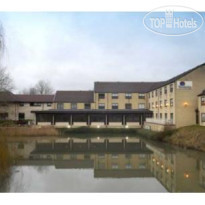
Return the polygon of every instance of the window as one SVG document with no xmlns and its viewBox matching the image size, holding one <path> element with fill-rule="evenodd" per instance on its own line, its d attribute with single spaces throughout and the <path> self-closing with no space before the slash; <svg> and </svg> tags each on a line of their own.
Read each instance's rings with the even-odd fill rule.
<svg viewBox="0 0 205 205">
<path fill-rule="evenodd" d="M 112 99 L 118 99 L 118 93 L 112 93 Z"/>
<path fill-rule="evenodd" d="M 167 94 L 167 86 L 165 86 L 164 89 L 164 94 Z"/>
<path fill-rule="evenodd" d="M 150 92 L 148 95 L 148 98 L 150 98 L 151 94 L 150 96 Z"/>
<path fill-rule="evenodd" d="M 112 154 L 112 156 L 111 154 L 112 158 L 118 158 L 118 154 Z"/>
<path fill-rule="evenodd" d="M 205 113 L 202 113 L 201 116 L 201 122 L 205 122 Z"/>
<path fill-rule="evenodd" d="M 7 120 L 8 118 L 8 113 L 0 113 L 0 120 Z"/>
<path fill-rule="evenodd" d="M 24 106 L 24 103 L 19 103 L 19 106 L 22 107 Z"/>
<path fill-rule="evenodd" d="M 165 113 L 165 119 L 167 119 L 167 113 Z"/>
<path fill-rule="evenodd" d="M 127 164 L 126 165 L 126 169 L 131 169 L 132 167 L 133 166 L 129 163 Z"/>
<path fill-rule="evenodd" d="M 52 103 L 47 103 L 47 107 L 51 107 L 52 105 Z"/>
<path fill-rule="evenodd" d="M 158 113 L 156 113 L 156 119 L 158 119 Z"/>
<path fill-rule="evenodd" d="M 145 107 L 145 103 L 139 103 L 139 109 L 144 109 Z"/>
<path fill-rule="evenodd" d="M 157 89 L 155 92 L 155 96 L 157 97 L 158 96 Z"/>
<path fill-rule="evenodd" d="M 118 164 L 112 164 L 112 169 L 118 169 L 119 165 L 118 167 Z"/>
<path fill-rule="evenodd" d="M 201 105 L 205 105 L 205 97 L 201 97 Z"/>
<path fill-rule="evenodd" d="M 77 103 L 71 103 L 71 109 L 77 109 Z"/>
<path fill-rule="evenodd" d="M 162 113 L 160 113 L 160 119 L 162 119 Z"/>
<path fill-rule="evenodd" d="M 91 109 L 91 107 L 90 103 L 85 103 L 84 105 L 84 109 Z"/>
<path fill-rule="evenodd" d="M 156 100 L 156 104 L 155 102 L 156 105 L 156 108 L 158 108 L 158 102 Z"/>
<path fill-rule="evenodd" d="M 162 88 L 160 88 L 160 95 L 162 95 Z"/>
<path fill-rule="evenodd" d="M 170 91 L 172 94 L 173 90 L 173 84 L 170 84 Z"/>
<path fill-rule="evenodd" d="M 152 91 L 152 97 L 154 97 L 154 91 Z"/>
<path fill-rule="evenodd" d="M 167 100 L 164 100 L 164 106 L 167 107 Z"/>
<path fill-rule="evenodd" d="M 174 106 L 173 105 L 173 98 L 171 98 L 170 101 L 170 107 Z"/>
<path fill-rule="evenodd" d="M 154 108 L 154 102 L 152 102 L 152 108 Z"/>
<path fill-rule="evenodd" d="M 57 109 L 60 110 L 64 109 L 64 104 L 62 103 L 58 103 L 57 105 Z"/>
<path fill-rule="evenodd" d="M 105 109 L 105 104 L 104 103 L 100 103 L 98 106 L 98 109 Z"/>
<path fill-rule="evenodd" d="M 138 98 L 141 99 L 145 99 L 145 94 L 139 93 Z"/>
<path fill-rule="evenodd" d="M 130 93 L 126 93 L 125 96 L 126 99 L 131 99 L 132 98 L 132 94 Z"/>
<path fill-rule="evenodd" d="M 171 114 L 170 112 L 170 119 L 173 120 L 173 116 L 174 117 L 172 112 Z"/>
<path fill-rule="evenodd" d="M 18 116 L 19 121 L 20 120 L 24 120 L 25 118 L 25 113 L 19 113 Z"/>
<path fill-rule="evenodd" d="M 112 109 L 118 109 L 118 104 L 116 103 L 112 103 Z"/>
<path fill-rule="evenodd" d="M 125 105 L 125 109 L 132 109 L 132 104 L 130 103 L 126 103 Z"/>
<path fill-rule="evenodd" d="M 105 94 L 103 93 L 99 93 L 98 95 L 99 99 L 104 99 L 105 98 Z"/>
<path fill-rule="evenodd" d="M 163 104 L 162 106 L 162 101 L 160 101 L 160 108 L 162 108 Z"/>
<path fill-rule="evenodd" d="M 41 106 L 41 103 L 37 102 L 32 102 L 31 101 L 30 106 L 34 107 L 32 106 L 39 107 Z"/>
</svg>

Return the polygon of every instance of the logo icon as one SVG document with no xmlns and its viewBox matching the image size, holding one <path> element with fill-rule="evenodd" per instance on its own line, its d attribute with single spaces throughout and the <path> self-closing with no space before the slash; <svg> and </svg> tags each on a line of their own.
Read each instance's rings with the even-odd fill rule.
<svg viewBox="0 0 205 205">
<path fill-rule="evenodd" d="M 199 30 L 202 26 L 204 22 L 202 15 L 198 12 L 190 8 L 182 6 L 164 6 L 152 10 L 144 16 L 143 21 L 145 28 L 154 33 L 162 35 L 171 36 L 181 36 L 190 34 Z"/>
</svg>

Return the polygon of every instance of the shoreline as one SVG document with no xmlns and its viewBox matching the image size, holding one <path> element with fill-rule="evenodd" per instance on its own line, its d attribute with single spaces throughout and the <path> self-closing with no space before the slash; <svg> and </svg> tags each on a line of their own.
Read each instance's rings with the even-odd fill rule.
<svg viewBox="0 0 205 205">
<path fill-rule="evenodd" d="M 42 139 L 43 136 L 47 139 L 57 139 L 60 137 L 68 137 L 74 135 L 81 138 L 85 138 L 108 135 L 108 137 L 114 137 L 118 135 L 127 136 L 136 136 L 154 141 L 161 142 L 187 149 L 192 149 L 205 152 L 205 127 L 199 126 L 193 125 L 195 126 L 190 126 L 184 127 L 177 129 L 169 130 L 161 132 L 156 132 L 148 130 L 141 128 L 92 128 L 85 127 L 73 128 L 65 128 L 43 127 L 39 128 L 35 127 L 0 127 L 0 136 L 3 136 L 9 140 L 21 140 Z"/>
</svg>

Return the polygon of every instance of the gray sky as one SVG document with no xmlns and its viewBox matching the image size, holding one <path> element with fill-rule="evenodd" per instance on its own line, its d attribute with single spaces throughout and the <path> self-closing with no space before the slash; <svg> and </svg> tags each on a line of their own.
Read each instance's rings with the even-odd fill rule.
<svg viewBox="0 0 205 205">
<path fill-rule="evenodd" d="M 143 18 L 146 13 L 139 12 L 135 13 L 122 13 L 118 12 L 114 13 L 100 13 L 46 12 L 42 13 L 38 12 L 28 12 L 24 13 L 16 12 L 0 12 L 0 20 L 4 28 L 6 43 L 6 49 L 4 63 L 7 67 L 15 83 L 15 92 L 31 86 L 41 79 L 50 81 L 55 90 L 84 90 L 93 89 L 93 81 L 156 81 L 165 80 L 200 64 L 205 62 L 205 31 L 204 26 L 197 32 L 184 36 L 172 37 L 155 34 L 147 30 L 143 24 Z"/>
</svg>

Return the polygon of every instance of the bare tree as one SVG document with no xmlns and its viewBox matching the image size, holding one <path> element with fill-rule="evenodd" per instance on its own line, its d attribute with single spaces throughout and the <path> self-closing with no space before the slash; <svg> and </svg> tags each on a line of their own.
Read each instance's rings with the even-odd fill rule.
<svg viewBox="0 0 205 205">
<path fill-rule="evenodd" d="M 6 68 L 2 68 L 0 65 L 0 91 L 11 91 L 13 88 L 13 83 L 12 79 L 11 79 L 9 74 L 6 70 Z"/>
<path fill-rule="evenodd" d="M 36 84 L 35 88 L 37 92 L 37 93 L 42 95 L 43 94 L 53 94 L 53 89 L 48 81 L 41 80 Z"/>
<path fill-rule="evenodd" d="M 32 87 L 31 88 L 22 90 L 21 94 L 34 95 L 38 94 L 37 93 L 37 92 L 36 88 Z"/>
<path fill-rule="evenodd" d="M 0 22 L 0 91 L 11 91 L 13 88 L 13 81 L 10 76 L 5 67 L 3 67 L 1 62 L 3 55 L 5 46 L 4 43 L 4 35 L 3 28 Z"/>
<path fill-rule="evenodd" d="M 39 94 L 41 95 L 46 94 L 53 94 L 53 89 L 48 81 L 41 80 L 33 87 L 28 88 L 30 89 L 24 89 L 22 92 L 22 94 L 36 95 Z"/>
</svg>

